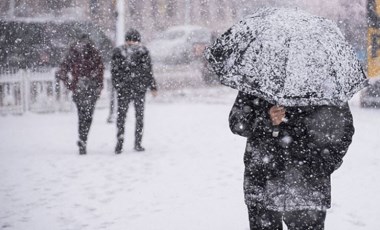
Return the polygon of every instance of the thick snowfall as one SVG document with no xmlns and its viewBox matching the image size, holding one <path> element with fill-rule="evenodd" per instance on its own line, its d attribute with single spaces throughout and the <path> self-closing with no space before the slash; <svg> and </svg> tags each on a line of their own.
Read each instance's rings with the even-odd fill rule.
<svg viewBox="0 0 380 230">
<path fill-rule="evenodd" d="M 0 229 L 33 229 L 76 230 L 80 229 L 176 230 L 248 229 L 247 213 L 243 198 L 243 154 L 246 140 L 229 132 L 227 120 L 236 92 L 225 87 L 216 88 L 173 91 L 169 96 L 162 92 L 158 98 L 148 98 L 144 142 L 147 151 L 140 153 L 132 151 L 134 116 L 130 110 L 127 125 L 127 140 L 124 152 L 120 156 L 113 153 L 115 142 L 115 124 L 106 123 L 108 109 L 97 109 L 89 137 L 88 154 L 80 157 L 77 152 L 77 117 L 75 112 L 40 114 L 28 113 L 22 116 L 0 116 L 0 205 Z M 380 230 L 380 213 L 380 180 L 378 174 L 380 167 L 380 145 L 378 134 L 380 127 L 380 109 L 362 109 L 355 98 L 350 102 L 354 118 L 356 130 L 353 141 L 342 166 L 332 177 L 332 207 L 328 212 L 326 229 L 345 230 Z"/>
</svg>

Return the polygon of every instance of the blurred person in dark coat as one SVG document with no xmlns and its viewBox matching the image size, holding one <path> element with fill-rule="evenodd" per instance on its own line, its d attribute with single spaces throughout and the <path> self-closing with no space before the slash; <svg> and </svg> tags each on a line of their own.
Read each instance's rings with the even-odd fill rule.
<svg viewBox="0 0 380 230">
<path fill-rule="evenodd" d="M 79 140 L 77 143 L 79 147 L 79 152 L 81 155 L 86 153 L 87 140 L 93 117 L 94 110 L 96 102 L 100 95 L 103 85 L 104 65 L 99 50 L 95 47 L 94 43 L 87 34 L 83 34 L 77 41 L 70 45 L 69 51 L 62 61 L 58 70 L 56 73 L 56 78 L 62 80 L 67 88 L 72 91 L 72 97 L 77 109 L 79 121 Z M 67 77 L 70 72 L 72 77 L 72 78 Z"/>
<path fill-rule="evenodd" d="M 283 220 L 290 230 L 323 230 L 327 210 L 331 205 L 331 187 L 330 176 L 341 164 L 351 142 L 354 131 L 352 114 L 347 103 L 341 106 L 320 106 L 284 107 L 273 105 L 255 96 L 239 92 L 230 114 L 229 121 L 232 132 L 247 138 L 244 159 L 245 166 L 244 183 L 245 202 L 248 208 L 250 226 L 250 230 L 282 230 L 282 222 Z M 279 133 L 274 133 L 275 128 Z"/>
<path fill-rule="evenodd" d="M 116 155 L 122 153 L 124 139 L 125 127 L 125 122 L 129 104 L 133 102 L 136 114 L 135 139 L 134 149 L 137 151 L 142 151 L 146 150 L 142 146 L 143 127 L 145 96 L 148 89 L 152 92 L 153 96 L 157 96 L 157 88 L 155 79 L 153 77 L 151 58 L 148 49 L 141 44 L 141 35 L 136 29 L 129 29 L 125 35 L 125 44 L 114 49 L 111 62 L 111 74 L 113 86 L 115 87 L 117 94 L 117 119 L 116 123 L 117 127 L 117 142 L 115 150 Z"/>
</svg>

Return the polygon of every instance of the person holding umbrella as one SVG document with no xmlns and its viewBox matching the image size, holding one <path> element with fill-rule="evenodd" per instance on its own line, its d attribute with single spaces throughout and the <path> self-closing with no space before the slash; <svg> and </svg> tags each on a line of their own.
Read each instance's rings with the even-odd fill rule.
<svg viewBox="0 0 380 230">
<path fill-rule="evenodd" d="M 339 168 L 351 143 L 354 132 L 353 119 L 347 101 L 367 84 L 365 75 L 354 53 L 334 23 L 323 18 L 311 15 L 299 10 L 270 8 L 258 10 L 232 27 L 218 38 L 214 45 L 206 49 L 206 57 L 223 84 L 239 90 L 238 95 L 229 116 L 229 124 L 232 132 L 247 138 L 244 159 L 245 168 L 244 179 L 245 202 L 248 208 L 250 230 L 281 230 L 283 221 L 290 230 L 323 230 L 327 210 L 331 205 L 331 174 Z"/>
</svg>

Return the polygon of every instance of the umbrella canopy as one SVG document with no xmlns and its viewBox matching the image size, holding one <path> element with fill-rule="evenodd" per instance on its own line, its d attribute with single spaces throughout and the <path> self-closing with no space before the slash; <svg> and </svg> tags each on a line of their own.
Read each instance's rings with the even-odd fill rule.
<svg viewBox="0 0 380 230">
<path fill-rule="evenodd" d="M 352 48 L 347 42 L 335 23 L 324 18 L 312 15 L 297 9 L 275 8 L 264 8 L 257 11 L 231 27 L 228 31 L 221 35 L 212 46 L 206 49 L 205 55 L 211 66 L 218 75 L 222 84 L 262 98 L 274 104 L 285 106 L 333 105 L 340 105 L 348 101 L 352 96 L 366 85 L 367 80 L 360 64 Z"/>
</svg>

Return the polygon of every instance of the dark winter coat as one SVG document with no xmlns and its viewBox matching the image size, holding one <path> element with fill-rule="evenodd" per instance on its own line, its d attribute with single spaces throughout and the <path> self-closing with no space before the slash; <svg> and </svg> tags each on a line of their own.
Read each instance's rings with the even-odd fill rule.
<svg viewBox="0 0 380 230">
<path fill-rule="evenodd" d="M 144 46 L 137 44 L 133 45 L 125 45 L 115 48 L 113 52 L 111 64 L 111 73 L 113 86 L 114 86 L 118 93 L 132 93 L 130 92 L 139 93 L 145 93 L 149 87 L 152 91 L 157 89 L 155 80 L 153 77 L 153 73 L 151 59 L 148 49 Z"/>
<path fill-rule="evenodd" d="M 56 78 L 63 80 L 67 88 L 75 92 L 77 91 L 79 87 L 83 87 L 83 85 L 90 90 L 95 91 L 99 94 L 103 86 L 104 65 L 99 51 L 95 47 L 94 43 L 88 39 L 84 39 L 86 40 L 81 40 L 71 45 L 67 54 L 61 64 L 56 74 Z M 68 76 L 69 71 L 73 78 L 70 80 Z"/>
<path fill-rule="evenodd" d="M 278 137 L 273 136 L 273 129 L 268 112 L 271 104 L 254 96 L 239 92 L 229 117 L 230 127 L 233 133 L 243 136 L 248 138 L 244 158 L 245 168 L 244 181 L 245 201 L 248 206 L 261 206 L 267 209 L 278 211 L 288 211 L 309 209 L 318 210 L 323 210 L 331 206 L 331 191 L 330 174 L 339 167 L 352 139 L 354 133 L 353 120 L 348 104 L 341 107 L 320 106 L 312 107 L 285 108 L 287 121 L 280 124 Z"/>
</svg>

